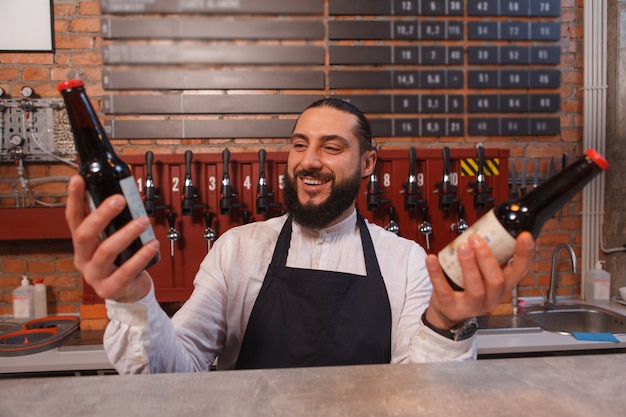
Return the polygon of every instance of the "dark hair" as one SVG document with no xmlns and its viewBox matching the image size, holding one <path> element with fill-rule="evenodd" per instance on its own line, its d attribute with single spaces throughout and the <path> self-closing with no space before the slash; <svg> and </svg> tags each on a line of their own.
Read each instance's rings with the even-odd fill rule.
<svg viewBox="0 0 626 417">
<path fill-rule="evenodd" d="M 304 110 L 305 111 L 312 108 L 329 107 L 352 114 L 357 118 L 357 124 L 354 130 L 354 133 L 360 141 L 360 151 L 362 155 L 367 151 L 372 150 L 372 135 L 370 125 L 364 114 L 352 104 L 345 100 L 337 98 L 327 98 L 329 97 L 315 101 Z"/>
</svg>

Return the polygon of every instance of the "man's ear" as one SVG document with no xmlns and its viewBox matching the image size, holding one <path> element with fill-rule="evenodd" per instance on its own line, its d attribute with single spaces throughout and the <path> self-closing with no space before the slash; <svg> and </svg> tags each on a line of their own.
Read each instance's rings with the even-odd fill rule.
<svg viewBox="0 0 626 417">
<path fill-rule="evenodd" d="M 377 157 L 377 150 L 369 150 L 364 153 L 362 157 L 361 174 L 362 178 L 365 178 L 371 175 L 374 171 L 376 165 Z"/>
</svg>

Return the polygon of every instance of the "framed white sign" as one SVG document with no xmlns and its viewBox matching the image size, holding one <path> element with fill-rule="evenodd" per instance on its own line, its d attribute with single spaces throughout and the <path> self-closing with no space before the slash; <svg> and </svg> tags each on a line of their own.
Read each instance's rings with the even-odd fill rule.
<svg viewBox="0 0 626 417">
<path fill-rule="evenodd" d="M 54 49 L 52 0 L 0 0 L 0 51 L 50 52 Z"/>
</svg>

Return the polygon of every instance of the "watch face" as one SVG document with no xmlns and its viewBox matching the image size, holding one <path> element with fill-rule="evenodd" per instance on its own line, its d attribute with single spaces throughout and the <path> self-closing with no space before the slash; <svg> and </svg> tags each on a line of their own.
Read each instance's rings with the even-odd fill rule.
<svg viewBox="0 0 626 417">
<path fill-rule="evenodd" d="M 476 318 L 467 319 L 461 327 L 453 332 L 455 341 L 462 341 L 467 339 L 475 335 L 478 329 L 477 321 Z"/>
</svg>

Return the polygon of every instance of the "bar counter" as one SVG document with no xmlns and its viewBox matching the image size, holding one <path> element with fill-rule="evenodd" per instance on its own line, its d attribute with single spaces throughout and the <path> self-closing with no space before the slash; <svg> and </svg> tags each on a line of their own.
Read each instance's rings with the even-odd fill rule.
<svg viewBox="0 0 626 417">
<path fill-rule="evenodd" d="M 406 365 L 382 365 L 247 371 L 228 371 L 188 374 L 129 375 L 10 379 L 3 381 L 0 391 L 0 413 L 1 417 L 34 416 L 88 416 L 92 417 L 141 416 L 230 416 L 246 417 L 259 416 L 288 417 L 311 416 L 337 417 L 364 416 L 472 416 L 595 417 L 624 415 L 626 408 L 626 353 L 532 358 L 504 359 L 455 363 L 441 363 Z"/>
</svg>

